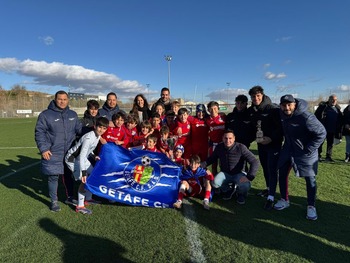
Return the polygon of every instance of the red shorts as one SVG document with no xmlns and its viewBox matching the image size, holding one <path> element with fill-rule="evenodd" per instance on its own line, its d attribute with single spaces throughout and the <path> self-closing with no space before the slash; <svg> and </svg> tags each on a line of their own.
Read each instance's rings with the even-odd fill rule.
<svg viewBox="0 0 350 263">
<path fill-rule="evenodd" d="M 196 182 L 189 182 L 187 181 L 190 187 L 189 190 L 186 190 L 185 195 L 189 197 L 200 196 L 200 197 L 204 197 L 205 191 L 203 191 L 203 189 L 201 185 Z"/>
</svg>

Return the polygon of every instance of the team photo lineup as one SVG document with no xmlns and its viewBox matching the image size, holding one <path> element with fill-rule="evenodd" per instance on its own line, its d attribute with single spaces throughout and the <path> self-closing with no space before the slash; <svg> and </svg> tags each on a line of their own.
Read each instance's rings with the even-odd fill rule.
<svg viewBox="0 0 350 263">
<path fill-rule="evenodd" d="M 254 86 L 249 91 L 249 97 L 243 94 L 236 96 L 234 110 L 227 114 L 220 112 L 220 104 L 211 100 L 207 105 L 197 104 L 193 112 L 171 98 L 169 88 L 163 88 L 158 101 L 150 105 L 143 94 L 136 95 L 129 113 L 121 110 L 117 103 L 117 94 L 111 91 L 102 106 L 95 100 L 87 100 L 87 108 L 82 119 L 78 117 L 77 113 L 69 108 L 69 95 L 64 91 L 58 91 L 46 110 L 40 113 L 35 128 L 35 140 L 41 155 L 41 171 L 47 178 L 51 212 L 57 212 L 61 210 L 57 193 L 59 178 L 62 177 L 66 195 L 65 204 L 75 206 L 76 213 L 93 214 L 88 206 L 102 203 L 94 199 L 92 194 L 107 198 L 110 203 L 121 202 L 132 205 L 181 209 L 185 197 L 200 197 L 204 210 L 210 210 L 210 203 L 217 198 L 225 200 L 235 199 L 239 205 L 244 205 L 253 181 L 261 166 L 266 187 L 257 194 L 266 199 L 263 210 L 283 210 L 290 206 L 288 194 L 288 177 L 291 172 L 305 180 L 307 202 L 306 207 L 306 219 L 317 220 L 316 201 L 317 188 L 316 179 L 319 161 L 333 163 L 332 155 L 333 145 L 346 136 L 345 162 L 349 162 L 350 154 L 350 109 L 349 104 L 342 112 L 337 102 L 336 94 L 330 95 L 328 101 L 320 103 L 314 114 L 310 111 L 307 101 L 289 94 L 283 95 L 278 104 L 274 104 L 261 86 Z M 258 159 L 249 148 L 252 143 L 256 143 Z M 278 185 L 281 199 L 274 200 Z M 322 156 L 322 146 L 326 140 L 326 154 Z M 74 186 L 76 181 L 80 182 L 77 194 Z M 112 186 L 106 186 L 109 182 L 113 182 Z"/>
</svg>

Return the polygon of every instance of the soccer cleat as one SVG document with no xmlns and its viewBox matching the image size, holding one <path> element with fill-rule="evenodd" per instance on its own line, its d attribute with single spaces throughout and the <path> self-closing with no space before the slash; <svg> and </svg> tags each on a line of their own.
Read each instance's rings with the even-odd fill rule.
<svg viewBox="0 0 350 263">
<path fill-rule="evenodd" d="M 229 187 L 230 189 L 227 191 L 222 193 L 222 196 L 223 200 L 230 200 L 233 196 L 237 189 L 237 185 L 236 184 L 233 184 L 229 185 Z"/>
<path fill-rule="evenodd" d="M 209 200 L 208 199 L 204 199 L 203 201 L 203 205 L 204 209 L 209 210 L 210 208 L 209 204 Z"/>
<path fill-rule="evenodd" d="M 72 198 L 74 197 L 69 197 L 65 200 L 65 204 L 70 205 L 77 206 L 78 205 L 78 201 L 74 199 Z"/>
<path fill-rule="evenodd" d="M 326 157 L 325 162 L 334 163 L 336 162 L 330 157 Z"/>
<path fill-rule="evenodd" d="M 309 220 L 317 220 L 318 216 L 317 215 L 316 208 L 313 206 L 308 206 L 307 209 L 307 214 L 306 218 Z"/>
<path fill-rule="evenodd" d="M 174 208 L 180 209 L 182 206 L 182 201 L 181 200 L 177 200 L 173 205 Z"/>
<path fill-rule="evenodd" d="M 344 162 L 346 162 L 346 163 L 350 161 L 350 154 L 348 153 L 346 153 L 346 156 Z"/>
<path fill-rule="evenodd" d="M 93 200 L 95 199 L 89 199 L 91 200 L 86 200 L 84 201 L 84 205 L 88 206 L 89 205 L 94 205 L 101 204 L 101 201 Z"/>
<path fill-rule="evenodd" d="M 273 209 L 274 207 L 274 201 L 270 199 L 267 199 L 267 200 L 264 206 L 264 209 L 269 211 Z"/>
<path fill-rule="evenodd" d="M 89 215 L 92 214 L 92 211 L 84 207 L 85 206 L 81 207 L 77 206 L 76 208 L 76 212 L 78 213 L 87 214 Z"/>
<path fill-rule="evenodd" d="M 53 212 L 59 212 L 61 209 L 58 203 L 58 201 L 53 201 L 51 204 L 50 210 Z"/>
<path fill-rule="evenodd" d="M 265 190 L 261 190 L 261 191 L 257 193 L 257 196 L 265 197 L 265 199 L 268 195 L 268 191 L 269 193 L 268 189 L 263 189 Z"/>
<path fill-rule="evenodd" d="M 274 205 L 274 209 L 277 210 L 282 210 L 289 207 L 290 206 L 289 201 L 284 200 L 286 199 L 281 199 Z"/>
<path fill-rule="evenodd" d="M 241 194 L 239 194 L 236 201 L 238 204 L 243 205 L 245 204 L 245 195 Z"/>
</svg>

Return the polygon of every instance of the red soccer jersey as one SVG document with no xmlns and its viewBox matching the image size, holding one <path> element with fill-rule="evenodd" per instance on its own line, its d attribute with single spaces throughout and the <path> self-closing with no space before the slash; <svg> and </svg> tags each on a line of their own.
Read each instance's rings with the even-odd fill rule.
<svg viewBox="0 0 350 263">
<path fill-rule="evenodd" d="M 139 146 L 143 145 L 144 146 L 146 145 L 146 141 L 145 134 L 141 133 L 143 132 L 138 132 L 140 133 L 134 137 L 133 146 Z"/>
<path fill-rule="evenodd" d="M 180 144 L 181 144 L 185 147 L 190 144 L 190 135 L 191 127 L 190 122 L 186 121 L 185 123 L 180 123 L 182 122 L 177 121 L 177 124 L 173 132 L 174 135 L 178 136 L 177 145 Z M 179 137 L 178 132 L 181 128 L 181 132 L 182 132 L 180 136 Z M 186 148 L 185 149 L 186 151 Z"/>
<path fill-rule="evenodd" d="M 107 142 L 111 142 L 122 141 L 125 143 L 121 145 L 124 147 L 126 147 L 128 143 L 128 139 L 125 126 L 120 126 L 122 127 L 108 127 L 106 131 L 101 137 L 107 141 Z"/>
<path fill-rule="evenodd" d="M 226 115 L 222 113 L 219 113 L 219 115 L 215 117 L 213 117 L 209 116 L 206 120 L 206 124 L 208 125 L 209 129 L 209 137 L 210 141 L 214 143 L 218 143 L 222 142 L 222 138 L 224 133 L 225 127 Z"/>
<path fill-rule="evenodd" d="M 191 121 L 191 135 L 192 153 L 194 154 L 198 154 L 202 161 L 205 161 L 208 155 L 208 136 L 209 128 L 204 119 L 199 119 L 195 117 Z"/>
<path fill-rule="evenodd" d="M 128 139 L 128 143 L 126 147 L 126 148 L 133 147 L 133 143 L 138 132 L 136 127 L 134 127 L 134 128 L 130 130 L 126 128 L 125 129 L 126 134 Z"/>
</svg>

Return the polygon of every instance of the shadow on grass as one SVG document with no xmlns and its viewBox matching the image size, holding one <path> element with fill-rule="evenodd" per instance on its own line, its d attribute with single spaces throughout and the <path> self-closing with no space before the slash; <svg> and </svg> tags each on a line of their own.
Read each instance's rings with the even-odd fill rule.
<svg viewBox="0 0 350 263">
<path fill-rule="evenodd" d="M 13 171 L 11 172 L 0 176 L 0 182 L 5 186 L 10 189 L 17 189 L 28 197 L 29 197 L 43 203 L 48 206 L 50 205 L 50 201 L 42 196 L 48 196 L 48 191 L 47 180 L 46 176 L 41 173 L 40 168 L 40 160 L 32 158 L 26 156 L 18 155 L 18 161 L 6 160 L 9 165 L 4 165 L 0 164 L 0 170 Z"/>
<path fill-rule="evenodd" d="M 235 200 L 225 201 L 217 199 L 212 200 L 224 209 L 211 208 L 210 213 L 208 213 L 199 208 L 200 202 L 196 211 L 197 224 L 198 223 L 220 235 L 260 248 L 283 251 L 287 253 L 291 253 L 310 261 L 315 262 L 346 262 L 350 255 L 350 240 L 348 234 L 350 227 L 349 207 L 339 204 L 320 201 L 317 201 L 317 206 L 319 219 L 316 221 L 310 221 L 306 219 L 306 198 L 290 196 L 291 204 L 289 208 L 282 211 L 266 211 L 262 208 L 266 199 L 256 196 L 248 196 L 246 205 L 238 205 Z"/>
<path fill-rule="evenodd" d="M 58 225 L 50 219 L 44 218 L 39 221 L 39 225 L 42 229 L 59 239 L 60 239 L 63 244 L 63 250 L 62 261 L 65 262 L 133 262 L 125 258 L 121 255 L 127 251 L 124 248 L 118 244 L 108 239 L 99 237 L 79 234 L 65 229 Z M 49 252 L 54 254 L 54 251 Z"/>
</svg>

